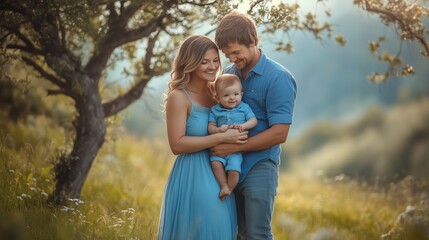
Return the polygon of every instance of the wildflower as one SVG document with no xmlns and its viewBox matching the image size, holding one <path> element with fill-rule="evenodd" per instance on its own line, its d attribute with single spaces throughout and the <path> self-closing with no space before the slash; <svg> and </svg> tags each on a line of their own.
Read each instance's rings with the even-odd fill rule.
<svg viewBox="0 0 429 240">
<path fill-rule="evenodd" d="M 18 196 L 16 197 L 22 201 L 24 199 L 20 196 Z"/>
<path fill-rule="evenodd" d="M 123 214 L 133 214 L 135 211 L 135 209 L 131 208 L 127 208 L 129 209 L 121 210 L 122 215 Z"/>
<path fill-rule="evenodd" d="M 67 199 L 72 202 L 77 206 L 84 203 L 84 201 L 80 199 Z"/>
<path fill-rule="evenodd" d="M 61 211 L 66 212 L 70 209 L 66 206 L 63 206 L 60 210 Z"/>
<path fill-rule="evenodd" d="M 42 190 L 41 195 L 45 196 L 46 198 L 48 195 L 48 194 Z"/>
<path fill-rule="evenodd" d="M 20 197 L 25 198 L 30 198 L 31 200 L 31 195 L 29 195 L 24 193 L 20 195 L 22 196 Z"/>
<path fill-rule="evenodd" d="M 118 225 L 119 224 L 123 224 L 126 222 L 121 219 L 122 218 L 117 218 Z"/>
<path fill-rule="evenodd" d="M 8 171 L 11 173 L 15 173 L 15 170 L 11 169 Z"/>
</svg>

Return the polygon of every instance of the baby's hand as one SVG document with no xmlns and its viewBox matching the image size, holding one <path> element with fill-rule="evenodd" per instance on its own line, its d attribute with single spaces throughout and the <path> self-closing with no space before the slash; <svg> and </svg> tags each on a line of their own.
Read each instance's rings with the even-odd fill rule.
<svg viewBox="0 0 429 240">
<path fill-rule="evenodd" d="M 240 133 L 241 132 L 245 131 L 245 129 L 244 125 L 240 124 L 233 124 L 232 127 L 234 129 L 238 129 Z"/>
</svg>

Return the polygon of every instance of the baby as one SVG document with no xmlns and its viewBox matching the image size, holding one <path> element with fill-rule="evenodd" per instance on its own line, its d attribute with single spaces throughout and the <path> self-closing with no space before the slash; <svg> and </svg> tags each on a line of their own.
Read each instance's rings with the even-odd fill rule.
<svg viewBox="0 0 429 240">
<path fill-rule="evenodd" d="M 255 115 L 249 106 L 245 103 L 241 101 L 243 95 L 241 82 L 237 76 L 233 74 L 222 74 L 215 82 L 215 96 L 218 102 L 219 103 L 211 108 L 208 127 L 209 134 L 224 132 L 232 128 L 237 129 L 241 132 L 252 128 L 256 126 L 257 122 Z M 239 179 L 239 175 L 241 171 L 242 155 L 241 153 L 234 153 L 223 158 L 214 155 L 210 158 L 213 171 L 216 178 L 220 185 L 221 191 L 220 189 L 219 197 L 223 200 L 226 196 L 230 195 L 232 191 L 236 186 Z M 227 171 L 227 177 L 225 172 L 225 171 Z"/>
</svg>

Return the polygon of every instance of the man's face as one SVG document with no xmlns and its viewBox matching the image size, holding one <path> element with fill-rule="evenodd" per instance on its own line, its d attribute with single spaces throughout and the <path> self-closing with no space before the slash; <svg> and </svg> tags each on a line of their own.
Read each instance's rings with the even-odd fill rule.
<svg viewBox="0 0 429 240">
<path fill-rule="evenodd" d="M 230 62 L 235 64 L 236 68 L 242 71 L 247 72 L 256 64 L 258 60 L 258 56 L 255 52 L 259 49 L 253 44 L 248 47 L 242 44 L 236 42 L 234 43 L 230 43 L 225 47 L 221 49 L 221 50 L 229 60 Z"/>
</svg>

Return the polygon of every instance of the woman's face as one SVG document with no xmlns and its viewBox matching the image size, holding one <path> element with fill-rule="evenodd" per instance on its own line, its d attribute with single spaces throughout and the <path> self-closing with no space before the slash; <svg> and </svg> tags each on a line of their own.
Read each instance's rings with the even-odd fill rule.
<svg viewBox="0 0 429 240">
<path fill-rule="evenodd" d="M 191 78 L 194 79 L 199 79 L 204 80 L 209 82 L 213 82 L 216 78 L 220 64 L 219 55 L 218 56 L 218 51 L 214 49 L 209 49 L 204 55 L 197 69 L 194 70 L 191 74 Z"/>
</svg>

